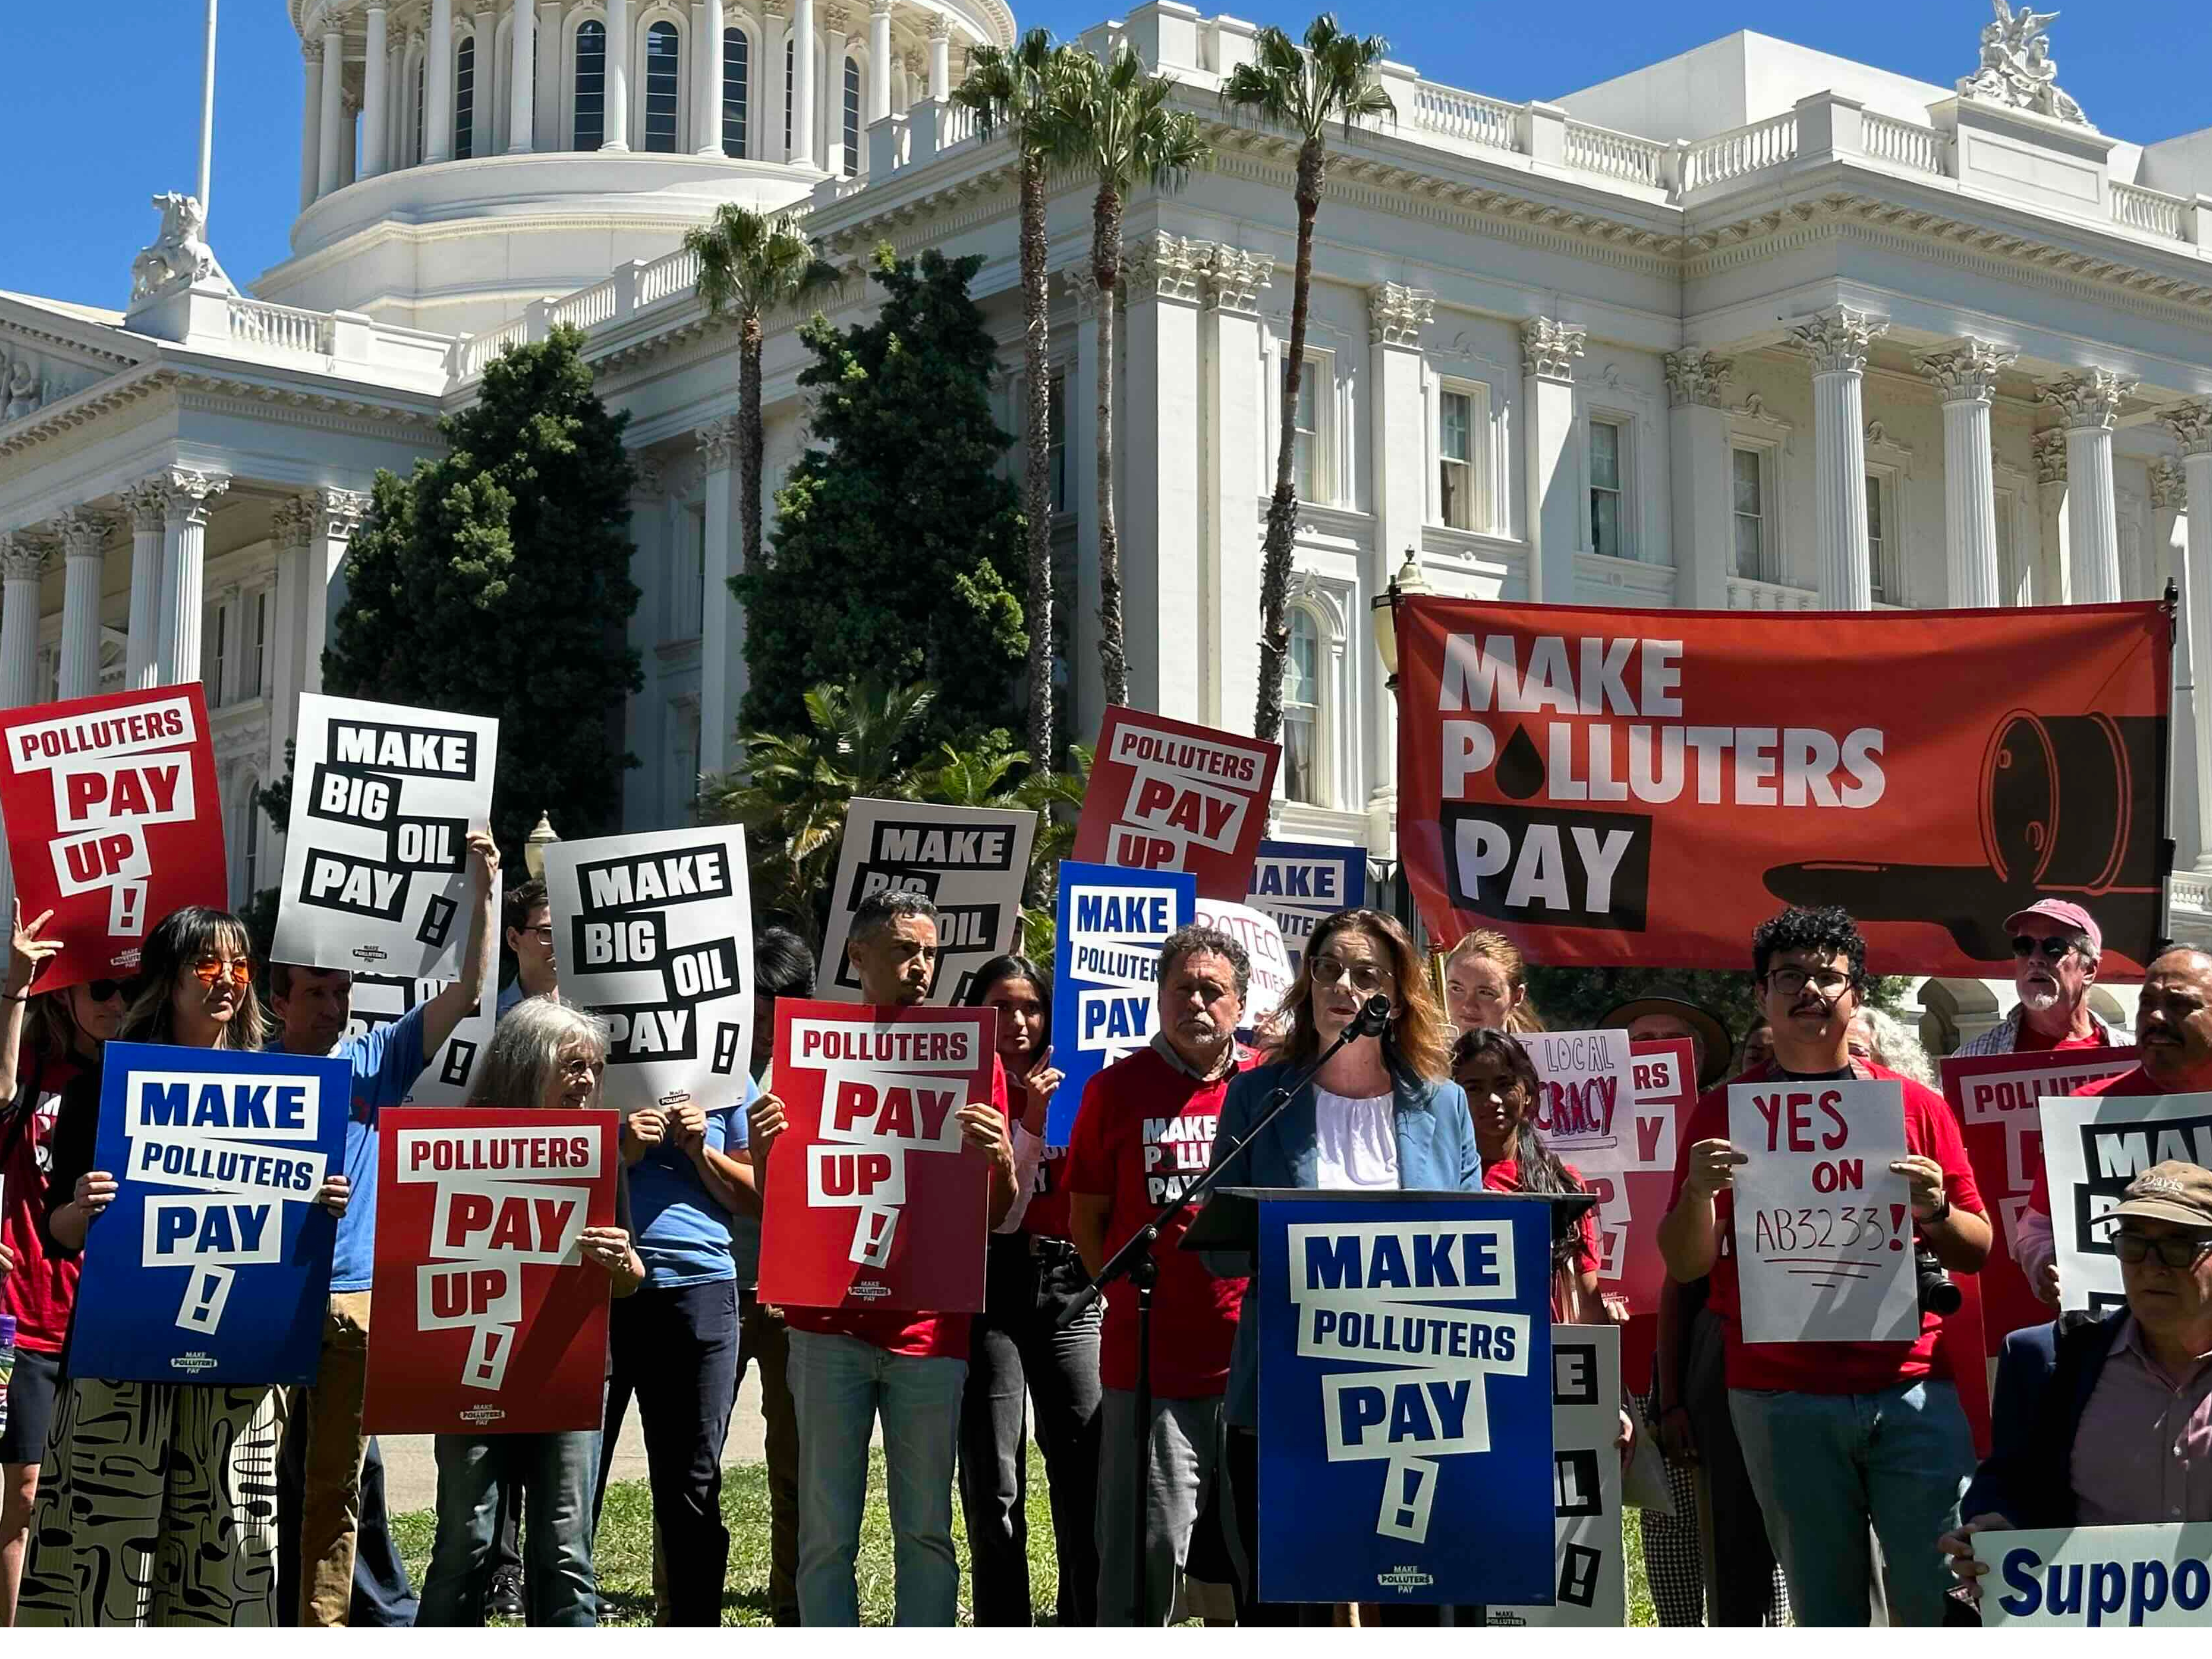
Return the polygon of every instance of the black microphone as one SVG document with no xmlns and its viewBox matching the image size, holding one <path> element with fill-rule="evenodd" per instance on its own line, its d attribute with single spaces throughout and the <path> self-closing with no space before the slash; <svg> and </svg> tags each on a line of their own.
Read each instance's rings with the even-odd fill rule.
<svg viewBox="0 0 2212 1659">
<path fill-rule="evenodd" d="M 1392 1004 L 1388 995 L 1377 994 L 1368 1000 L 1354 1019 L 1351 1029 L 1355 1036 L 1364 1037 L 1381 1037 L 1388 1029 L 1392 1011 Z"/>
</svg>

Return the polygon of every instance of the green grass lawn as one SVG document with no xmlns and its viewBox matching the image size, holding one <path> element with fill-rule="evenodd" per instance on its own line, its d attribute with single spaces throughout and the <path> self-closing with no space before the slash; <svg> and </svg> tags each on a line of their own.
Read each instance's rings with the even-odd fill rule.
<svg viewBox="0 0 2212 1659">
<path fill-rule="evenodd" d="M 647 1487 L 642 1481 L 612 1485 L 608 1492 L 595 1551 L 605 1625 L 642 1627 L 652 1623 L 651 1518 Z M 755 1463 L 726 1469 L 721 1506 L 732 1540 L 721 1621 L 726 1625 L 765 1625 L 770 1622 L 767 1593 L 769 1558 L 769 1499 L 765 1466 Z M 873 1626 L 890 1623 L 893 1596 L 892 1543 L 884 1497 L 883 1455 L 872 1454 L 858 1571 L 864 1621 Z M 1032 1602 L 1039 1624 L 1051 1622 L 1058 1578 L 1043 1465 L 1032 1448 L 1030 1462 L 1028 1515 Z M 434 1515 L 426 1511 L 392 1517 L 392 1533 L 419 1589 L 434 1534 Z M 1638 1541 L 1638 1516 L 1631 1510 L 1625 1527 L 1631 1624 L 1656 1625 Z M 969 1623 L 967 1553 L 964 1528 L 956 1500 L 954 1533 L 962 1570 L 962 1623 Z"/>
</svg>

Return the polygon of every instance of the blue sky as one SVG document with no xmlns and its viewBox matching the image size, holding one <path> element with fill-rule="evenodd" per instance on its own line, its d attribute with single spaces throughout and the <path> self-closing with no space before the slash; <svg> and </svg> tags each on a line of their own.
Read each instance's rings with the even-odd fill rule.
<svg viewBox="0 0 2212 1659">
<path fill-rule="evenodd" d="M 191 190 L 196 176 L 203 0 L 110 0 L 94 15 L 69 4 L 1 0 L 8 12 L 7 121 L 18 161 L 0 185 L 0 289 L 118 307 L 127 295 L 130 260 L 156 228 L 149 198 L 161 190 Z M 1386 33 L 1395 57 L 1430 78 L 1512 101 L 1559 94 L 1670 56 L 1740 28 L 1750 28 L 1944 85 L 1972 70 L 1987 9 L 1980 0 L 1864 0 L 1814 7 L 1775 0 L 1571 0 L 1534 8 L 1455 0 L 1357 0 L 1339 12 L 1346 27 Z M 302 82 L 296 43 L 282 0 L 224 0 L 211 238 L 228 271 L 243 284 L 285 257 L 297 201 Z M 2107 132 L 2141 143 L 2212 125 L 2212 25 L 2200 0 L 2071 0 L 2052 37 L 2063 84 Z M 1019 23 L 1073 34 L 1106 15 L 1100 0 L 1016 0 Z M 1304 5 L 1244 1 L 1232 13 L 1298 32 L 1312 13 Z"/>
</svg>

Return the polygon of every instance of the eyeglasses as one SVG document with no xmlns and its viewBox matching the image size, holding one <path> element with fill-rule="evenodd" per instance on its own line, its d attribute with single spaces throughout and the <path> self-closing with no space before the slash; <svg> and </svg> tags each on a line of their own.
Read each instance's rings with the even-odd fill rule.
<svg viewBox="0 0 2212 1659">
<path fill-rule="evenodd" d="M 1810 971 L 1796 969 L 1780 969 L 1771 971 L 1765 977 L 1773 992 L 1786 996 L 1796 996 L 1809 985 L 1825 997 L 1834 998 L 1850 987 L 1850 980 L 1847 974 L 1832 969 Z"/>
<path fill-rule="evenodd" d="M 2013 936 L 2010 941 L 2013 956 L 2025 959 L 2039 954 L 2052 963 L 2061 960 L 2075 948 L 2075 941 L 2061 937 L 2040 937 L 2023 934 Z"/>
<path fill-rule="evenodd" d="M 86 987 L 87 995 L 92 1001 L 103 1002 L 119 997 L 124 994 L 125 985 L 123 981 L 109 979 L 90 981 Z"/>
<path fill-rule="evenodd" d="M 554 939 L 554 928 L 549 924 L 534 927 L 520 928 L 518 932 L 534 938 L 542 945 L 550 945 Z"/>
<path fill-rule="evenodd" d="M 252 975 L 252 964 L 249 958 L 241 957 L 225 960 L 209 957 L 195 963 L 192 972 L 203 985 L 211 988 L 227 979 L 235 987 L 243 989 L 250 984 Z"/>
<path fill-rule="evenodd" d="M 1312 957 L 1312 976 L 1315 985 L 1324 988 L 1341 981 L 1348 981 L 1358 994 L 1365 996 L 1377 992 L 1394 980 L 1395 975 L 1376 964 L 1365 963 L 1350 963 L 1332 957 Z"/>
<path fill-rule="evenodd" d="M 560 1073 L 564 1079 L 570 1081 L 582 1081 L 599 1078 L 604 1072 L 604 1062 L 574 1059 L 568 1059 L 559 1061 Z"/>
<path fill-rule="evenodd" d="M 2164 1266 L 2174 1269 L 2187 1269 L 2212 1248 L 2212 1234 L 2165 1235 L 2154 1238 L 2148 1235 L 2122 1230 L 2114 1234 L 2114 1251 L 2123 1263 L 2141 1265 L 2154 1251 Z"/>
</svg>

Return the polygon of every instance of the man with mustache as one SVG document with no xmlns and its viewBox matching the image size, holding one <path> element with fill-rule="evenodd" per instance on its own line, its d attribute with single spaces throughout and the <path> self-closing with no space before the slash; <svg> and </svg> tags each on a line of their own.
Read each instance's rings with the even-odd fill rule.
<svg viewBox="0 0 2212 1659">
<path fill-rule="evenodd" d="M 2152 960 L 2137 1006 L 2136 1036 L 2141 1056 L 2134 1070 L 2093 1082 L 2074 1091 L 2076 1096 L 2154 1096 L 2212 1093 L 2212 954 L 2190 946 L 2173 946 Z M 2047 1173 L 2039 1166 L 2028 1205 L 2017 1231 L 2021 1267 L 2045 1300 L 2056 1309 L 2061 1303 Z"/>
<path fill-rule="evenodd" d="M 1923 1309 L 1917 1339 L 1909 1343 L 1815 1341 L 1752 1345 L 1742 1340 L 1732 1194 L 1735 1169 L 1748 1160 L 1728 1141 L 1729 1089 L 1723 1085 L 1701 1097 L 1683 1133 L 1673 1203 L 1657 1233 L 1669 1273 L 1679 1283 L 1711 1276 L 1710 1307 L 1722 1320 L 1730 1417 L 1801 1626 L 1866 1626 L 1874 1581 L 1869 1527 L 1881 1543 L 1892 1624 L 1929 1627 L 1942 1623 L 1948 1577 L 1926 1542 L 1958 1525 L 1960 1497 L 1975 1465 L 1970 1430 L 1936 1340 L 1942 1320 Z M 1849 1053 L 1849 1029 L 1866 993 L 1865 940 L 1844 911 L 1790 908 L 1754 932 L 1752 963 L 1776 1050 L 1772 1064 L 1737 1081 L 1894 1080 L 1902 1092 L 1907 1155 L 1889 1166 L 1907 1179 L 1914 1237 L 1952 1272 L 1978 1271 L 1991 1237 L 1958 1127 L 1940 1095 Z"/>
</svg>

